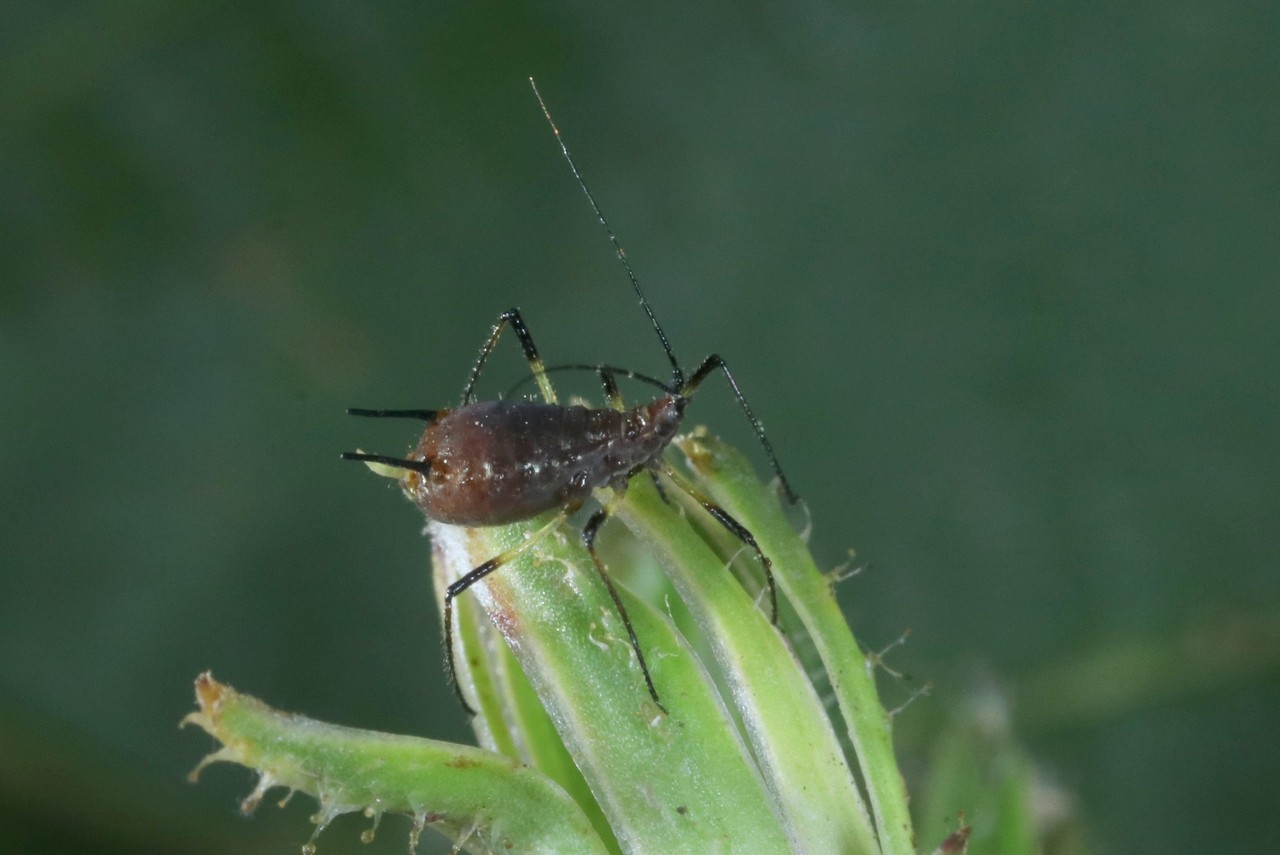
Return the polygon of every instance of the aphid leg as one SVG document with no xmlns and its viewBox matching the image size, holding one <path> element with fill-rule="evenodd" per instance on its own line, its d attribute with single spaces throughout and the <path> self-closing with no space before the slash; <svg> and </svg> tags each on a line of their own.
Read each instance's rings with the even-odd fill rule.
<svg viewBox="0 0 1280 855">
<path fill-rule="evenodd" d="M 669 384 L 642 373 L 628 369 L 610 365 L 598 364 L 563 364 L 544 367 L 544 371 L 548 374 L 572 370 L 583 371 L 594 371 L 598 373 L 602 370 L 607 370 L 616 377 L 624 377 L 648 384 L 664 392 L 670 391 Z M 505 397 L 512 397 L 526 384 L 534 379 L 534 375 L 530 373 L 513 384 L 507 391 Z"/>
<path fill-rule="evenodd" d="M 476 712 L 464 697 L 456 672 L 453 642 L 453 600 L 481 580 L 532 547 L 568 517 L 563 510 L 541 528 L 529 535 L 521 544 L 490 559 L 456 580 L 447 587 L 444 599 L 443 621 L 444 625 L 447 675 L 462 706 L 468 715 L 475 716 Z"/>
<path fill-rule="evenodd" d="M 606 366 L 597 366 L 597 371 L 601 380 L 606 400 L 613 409 L 620 412 L 625 410 L 625 405 L 619 391 L 613 369 Z"/>
<path fill-rule="evenodd" d="M 666 489 L 662 484 L 657 471 L 651 468 L 648 471 L 653 485 L 662 501 L 667 505 L 671 505 L 671 501 Z"/>
<path fill-rule="evenodd" d="M 770 603 L 771 623 L 776 626 L 778 621 L 778 602 L 776 581 L 772 569 L 772 562 L 759 546 L 751 532 L 725 510 L 691 484 L 677 471 L 664 463 L 659 469 L 678 487 L 689 495 L 729 531 L 756 553 L 760 560 L 766 580 Z"/>
<path fill-rule="evenodd" d="M 471 404 L 474 400 L 474 389 L 484 365 L 494 348 L 503 329 L 510 323 L 518 338 L 535 380 L 546 403 L 557 404 L 557 398 L 532 338 L 525 325 L 518 309 L 514 308 L 501 314 L 498 321 L 494 326 L 472 370 L 463 394 L 462 405 Z"/>
<path fill-rule="evenodd" d="M 621 491 L 617 491 L 612 501 L 592 514 L 582 532 L 582 539 L 626 629 L 634 652 L 639 664 L 650 695 L 656 706 L 664 713 L 668 712 L 660 700 L 636 634 L 626 609 L 595 548 L 595 539 L 600 527 L 608 517 L 612 508 L 621 498 Z"/>
<path fill-rule="evenodd" d="M 734 395 L 737 399 L 763 447 L 789 501 L 794 504 L 798 501 L 799 497 L 792 488 L 782 469 L 775 452 L 765 433 L 763 426 L 753 413 L 727 365 L 719 355 L 713 354 L 705 359 L 682 386 L 680 393 L 686 397 L 690 397 L 702 381 L 712 372 L 718 369 L 722 371 Z"/>
</svg>

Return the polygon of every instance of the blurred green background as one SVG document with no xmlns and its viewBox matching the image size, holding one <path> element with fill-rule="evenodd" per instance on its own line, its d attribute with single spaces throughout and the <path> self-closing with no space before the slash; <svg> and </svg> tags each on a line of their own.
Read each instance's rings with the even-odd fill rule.
<svg viewBox="0 0 1280 855">
<path fill-rule="evenodd" d="M 392 488 L 336 455 L 357 446 L 393 453 L 408 447 L 415 427 L 347 419 L 345 406 L 444 406 L 456 400 L 483 335 L 501 310 L 519 305 L 549 362 L 605 360 L 661 374 L 665 362 L 530 93 L 534 75 L 685 362 L 717 350 L 729 359 L 813 514 L 815 555 L 833 567 L 854 547 L 871 568 L 840 589 L 861 640 L 874 649 L 913 629 L 891 661 L 915 680 L 884 688 L 890 707 L 928 680 L 936 689 L 898 718 L 908 775 L 919 775 L 933 730 L 992 682 L 1013 701 L 1014 728 L 1053 785 L 1073 794 L 1099 852 L 1254 852 L 1272 849 L 1280 722 L 1280 512 L 1277 369 L 1280 359 L 1280 5 L 1180 0 L 1146 3 L 663 3 L 640 10 L 596 3 L 134 2 L 7 4 L 0 14 L 0 444 L 5 489 L 0 574 L 0 851 L 17 853 L 290 852 L 309 834 L 306 799 L 243 822 L 234 812 L 251 779 L 242 768 L 212 768 L 197 788 L 182 780 L 211 740 L 176 728 L 201 669 L 284 708 L 351 725 L 471 741 L 444 677 L 420 517 Z M 402 852 L 407 824 L 388 820 L 374 847 L 358 844 L 359 820 L 345 819 L 321 839 L 322 853 Z M 755 450 L 730 397 L 717 384 L 699 397 L 690 417 Z M 485 388 L 494 395 L 521 373 L 516 348 L 505 342 Z M 929 818 L 922 839 L 945 834 L 946 818 Z"/>
</svg>

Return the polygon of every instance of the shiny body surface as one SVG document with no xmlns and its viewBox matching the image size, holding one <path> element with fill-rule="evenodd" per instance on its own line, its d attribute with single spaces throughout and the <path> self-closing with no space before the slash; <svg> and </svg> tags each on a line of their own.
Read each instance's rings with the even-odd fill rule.
<svg viewBox="0 0 1280 855">
<path fill-rule="evenodd" d="M 463 526 L 494 526 L 524 520 L 547 511 L 579 507 L 597 486 L 622 485 L 631 474 L 658 460 L 678 429 L 686 401 L 684 396 L 665 394 L 646 404 L 623 410 L 519 401 L 485 401 L 439 412 L 435 421 L 428 425 L 410 459 L 427 464 L 423 469 L 407 470 L 402 483 L 406 493 L 430 519 Z"/>
</svg>

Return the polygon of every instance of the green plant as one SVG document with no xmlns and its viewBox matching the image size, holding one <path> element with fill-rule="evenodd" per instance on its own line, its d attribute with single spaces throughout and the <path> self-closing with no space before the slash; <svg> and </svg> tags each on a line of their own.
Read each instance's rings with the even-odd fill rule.
<svg viewBox="0 0 1280 855">
<path fill-rule="evenodd" d="M 676 441 L 688 479 L 745 525 L 772 559 L 784 606 L 776 628 L 757 603 L 762 585 L 756 561 L 678 489 L 660 493 L 649 478 L 634 478 L 615 513 L 631 537 L 614 536 L 608 560 L 669 715 L 650 700 L 623 627 L 576 532 L 563 526 L 458 600 L 458 679 L 478 713 L 474 725 L 481 748 L 340 728 L 281 713 L 202 676 L 196 684 L 200 710 L 188 717 L 224 743 L 205 763 L 227 759 L 258 770 L 262 778 L 244 806 L 251 810 L 267 789 L 279 784 L 318 798 L 317 833 L 340 812 L 404 812 L 414 817 L 414 844 L 422 827 L 436 828 L 468 852 L 785 853 L 904 855 L 915 851 L 907 794 L 891 746 L 891 718 L 877 698 L 874 666 L 861 651 L 833 596 L 830 576 L 819 571 L 777 500 L 740 454 L 700 430 Z M 491 556 L 521 544 L 545 519 L 503 527 L 463 528 L 431 523 L 437 591 Z M 951 836 L 948 852 L 964 848 L 964 834 Z"/>
</svg>

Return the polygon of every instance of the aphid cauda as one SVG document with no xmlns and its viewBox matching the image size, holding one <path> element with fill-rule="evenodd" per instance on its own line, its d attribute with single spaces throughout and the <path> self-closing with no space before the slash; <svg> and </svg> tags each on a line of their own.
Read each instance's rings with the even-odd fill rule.
<svg viewBox="0 0 1280 855">
<path fill-rule="evenodd" d="M 679 428 L 689 399 L 708 375 L 721 371 L 760 441 L 789 501 L 797 500 L 768 439 L 723 359 L 712 353 L 686 376 L 635 276 L 619 242 L 581 176 L 535 84 L 534 93 L 573 174 L 605 230 L 671 365 L 671 379 L 666 382 L 608 365 L 582 366 L 598 373 L 609 407 L 599 408 L 560 405 L 540 355 L 518 309 L 502 312 L 473 366 L 458 407 L 438 410 L 350 410 L 351 415 L 419 419 L 428 423 L 417 446 L 407 459 L 348 451 L 343 458 L 404 471 L 403 488 L 428 518 L 444 523 L 472 527 L 503 525 L 558 510 L 556 518 L 518 548 L 491 558 L 448 586 L 444 599 L 446 668 L 464 709 L 474 714 L 455 677 L 452 602 L 462 593 L 531 546 L 584 504 L 596 487 L 613 487 L 615 498 L 592 513 L 582 530 L 582 539 L 623 622 L 652 699 L 665 713 L 628 614 L 594 546 L 597 532 L 623 494 L 630 478 L 644 471 L 666 474 L 671 482 L 689 493 L 709 514 L 756 553 L 764 569 L 773 621 L 777 620 L 777 594 L 771 563 L 749 530 L 669 468 L 662 455 Z M 507 326 L 515 332 L 543 401 L 505 400 L 476 401 L 474 389 L 487 360 Z M 627 408 L 615 382 L 620 375 L 657 386 L 661 393 L 650 402 Z"/>
</svg>

